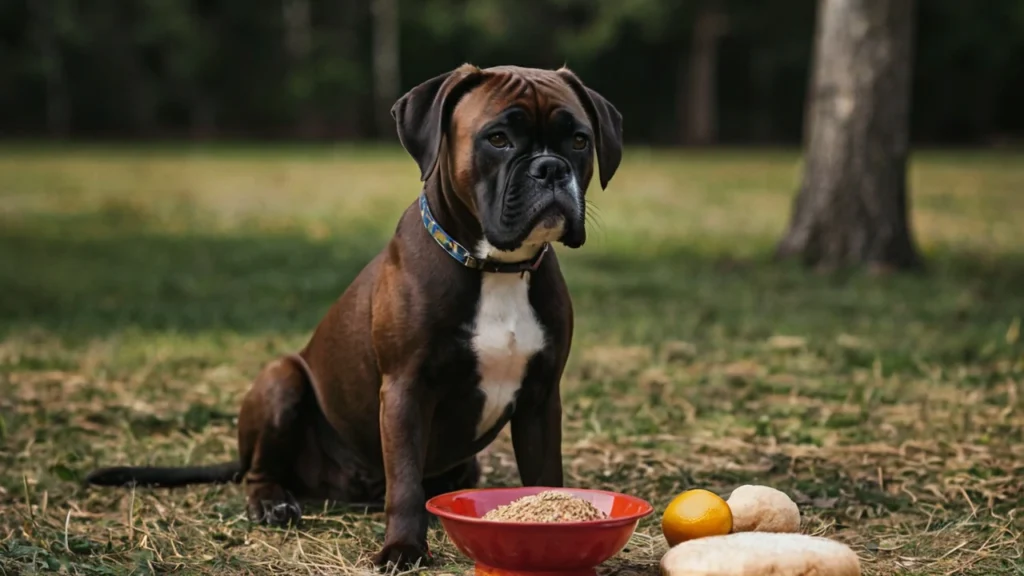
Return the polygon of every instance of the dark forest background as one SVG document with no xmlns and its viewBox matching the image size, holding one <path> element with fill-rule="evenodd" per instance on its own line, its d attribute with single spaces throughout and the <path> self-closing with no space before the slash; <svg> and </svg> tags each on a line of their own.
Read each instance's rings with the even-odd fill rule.
<svg viewBox="0 0 1024 576">
<path fill-rule="evenodd" d="M 800 142 L 814 27 L 815 1 L 555 0 L 0 0 L 0 136 L 23 138 L 269 138 L 346 140 L 395 139 L 386 111 L 395 98 L 415 84 L 466 61 L 483 66 L 509 63 L 546 68 L 566 64 L 618 106 L 627 120 L 626 139 L 654 144 L 794 144 Z M 1024 3 L 1020 0 L 927 0 L 917 3 L 911 132 L 916 144 L 989 145 L 1024 140 Z"/>
</svg>

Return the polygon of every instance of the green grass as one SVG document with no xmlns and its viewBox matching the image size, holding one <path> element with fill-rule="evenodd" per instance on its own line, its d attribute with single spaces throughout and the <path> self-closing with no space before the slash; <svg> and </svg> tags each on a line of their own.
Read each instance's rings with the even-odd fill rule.
<svg viewBox="0 0 1024 576">
<path fill-rule="evenodd" d="M 800 166 L 797 154 L 785 151 L 661 152 L 632 148 L 609 190 L 589 190 L 598 214 L 584 249 L 560 252 L 577 313 L 577 333 L 565 381 L 564 456 L 570 484 L 627 491 L 649 499 L 659 512 L 678 491 L 701 486 L 725 495 L 743 483 L 763 483 L 788 491 L 801 505 L 805 532 L 837 538 L 858 551 L 866 574 L 1024 574 L 1024 342 L 1024 156 L 931 152 L 915 155 L 911 173 L 914 230 L 930 267 L 925 274 L 910 276 L 821 275 L 770 262 L 771 252 L 785 225 Z M 96 464 L 212 462 L 234 457 L 234 420 L 239 400 L 263 362 L 303 345 L 322 314 L 389 236 L 399 213 L 419 192 L 416 165 L 397 149 L 322 148 L 38 147 L 0 148 L 0 575 L 65 570 L 69 574 L 180 573 L 298 574 L 365 571 L 384 531 L 382 515 L 309 509 L 301 532 L 253 527 L 245 520 L 238 486 L 159 491 L 85 490 L 77 481 Z M 664 546 L 654 515 L 607 569 L 653 575 Z M 507 435 L 484 454 L 487 485 L 514 484 L 517 479 Z M 435 527 L 430 534 L 439 573 L 461 572 L 469 567 Z"/>
</svg>

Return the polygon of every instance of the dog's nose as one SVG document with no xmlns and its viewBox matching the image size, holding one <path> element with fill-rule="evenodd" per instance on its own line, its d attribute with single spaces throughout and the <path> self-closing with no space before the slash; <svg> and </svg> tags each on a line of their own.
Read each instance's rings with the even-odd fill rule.
<svg viewBox="0 0 1024 576">
<path fill-rule="evenodd" d="M 533 160 L 530 165 L 528 171 L 530 176 L 535 179 L 548 185 L 556 184 L 568 179 L 570 174 L 570 169 L 567 163 L 562 159 L 552 156 L 542 156 Z"/>
</svg>

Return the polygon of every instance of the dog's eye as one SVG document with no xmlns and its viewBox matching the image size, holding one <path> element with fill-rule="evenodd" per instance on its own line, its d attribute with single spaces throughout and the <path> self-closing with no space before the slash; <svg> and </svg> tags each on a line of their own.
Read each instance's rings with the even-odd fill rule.
<svg viewBox="0 0 1024 576">
<path fill-rule="evenodd" d="M 496 133 L 488 136 L 488 142 L 496 148 L 502 149 L 509 146 L 509 141 L 507 137 L 504 133 Z"/>
<path fill-rule="evenodd" d="M 573 143 L 573 149 L 578 150 L 584 150 L 587 146 L 589 142 L 587 136 L 581 133 L 579 133 L 574 136 Z"/>
</svg>

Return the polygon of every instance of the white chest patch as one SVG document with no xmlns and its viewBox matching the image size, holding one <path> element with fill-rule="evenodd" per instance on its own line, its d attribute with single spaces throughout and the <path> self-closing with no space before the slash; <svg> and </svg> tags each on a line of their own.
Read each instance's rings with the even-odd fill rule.
<svg viewBox="0 0 1024 576">
<path fill-rule="evenodd" d="M 522 384 L 528 362 L 533 355 L 542 349 L 545 343 L 545 335 L 528 299 L 529 275 L 492 273 L 483 273 L 481 289 L 472 337 L 472 345 L 477 357 L 478 370 L 480 377 L 480 389 L 485 396 L 484 405 L 475 431 L 478 438 L 491 429 L 513 401 Z"/>
</svg>

